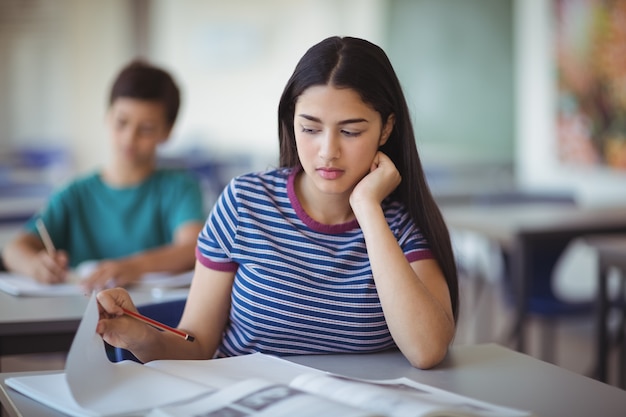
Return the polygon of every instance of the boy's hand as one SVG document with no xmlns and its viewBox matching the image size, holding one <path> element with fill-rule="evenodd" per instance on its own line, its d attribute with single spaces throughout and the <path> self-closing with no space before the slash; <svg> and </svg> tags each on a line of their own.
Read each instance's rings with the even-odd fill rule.
<svg viewBox="0 0 626 417">
<path fill-rule="evenodd" d="M 131 260 L 108 260 L 99 262 L 95 271 L 88 277 L 80 282 L 82 287 L 89 291 L 96 289 L 110 288 L 116 286 L 127 286 L 136 282 L 141 278 L 142 273 Z"/>
<path fill-rule="evenodd" d="M 47 284 L 56 284 L 65 282 L 68 275 L 68 269 L 69 259 L 65 251 L 59 250 L 51 254 L 47 250 L 43 250 L 38 252 L 34 259 L 31 276 L 39 282 Z"/>
</svg>

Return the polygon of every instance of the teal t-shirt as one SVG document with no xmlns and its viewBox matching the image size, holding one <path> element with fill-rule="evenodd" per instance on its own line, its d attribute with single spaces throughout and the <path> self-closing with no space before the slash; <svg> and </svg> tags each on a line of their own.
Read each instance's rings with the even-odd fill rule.
<svg viewBox="0 0 626 417">
<path fill-rule="evenodd" d="M 38 217 L 42 218 L 56 248 L 65 250 L 69 253 L 71 267 L 75 267 L 82 262 L 89 260 L 114 259 L 171 243 L 176 229 L 185 223 L 193 221 L 205 222 L 202 194 L 198 183 L 189 173 L 173 170 L 157 170 L 143 182 L 132 187 L 114 188 L 104 183 L 97 172 L 76 179 L 54 194 L 41 212 L 28 221 L 25 226 L 28 231 L 37 234 L 35 222 Z"/>
</svg>

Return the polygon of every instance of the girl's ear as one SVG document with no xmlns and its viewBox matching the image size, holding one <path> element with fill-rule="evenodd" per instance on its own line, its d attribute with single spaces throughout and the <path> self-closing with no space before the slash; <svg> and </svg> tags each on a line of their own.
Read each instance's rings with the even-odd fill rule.
<svg viewBox="0 0 626 417">
<path fill-rule="evenodd" d="M 391 113 L 388 117 L 384 125 L 382 130 L 381 135 L 379 142 L 379 146 L 381 146 L 385 144 L 389 138 L 393 130 L 395 123 L 395 114 Z"/>
</svg>

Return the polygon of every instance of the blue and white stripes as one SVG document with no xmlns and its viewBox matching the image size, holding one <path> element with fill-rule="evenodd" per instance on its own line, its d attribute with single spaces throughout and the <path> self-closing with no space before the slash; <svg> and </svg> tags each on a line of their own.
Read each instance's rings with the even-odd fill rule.
<svg viewBox="0 0 626 417">
<path fill-rule="evenodd" d="M 281 355 L 346 352 L 370 352 L 393 347 L 394 343 L 386 325 L 374 283 L 363 235 L 356 221 L 338 225 L 321 225 L 308 217 L 298 202 L 293 189 L 294 173 L 285 168 L 258 174 L 249 174 L 234 179 L 221 195 L 199 237 L 197 255 L 200 262 L 208 268 L 236 272 L 233 288 L 230 318 L 217 356 L 229 356 L 258 352 Z M 427 244 L 401 205 L 392 202 L 382 205 L 388 222 L 409 261 L 432 257 Z"/>
</svg>

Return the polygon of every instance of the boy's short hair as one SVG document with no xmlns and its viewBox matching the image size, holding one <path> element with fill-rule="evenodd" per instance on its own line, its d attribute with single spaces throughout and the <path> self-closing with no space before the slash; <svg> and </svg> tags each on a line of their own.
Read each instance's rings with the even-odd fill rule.
<svg viewBox="0 0 626 417">
<path fill-rule="evenodd" d="M 122 97 L 162 102 L 165 108 L 166 118 L 170 126 L 173 126 L 177 116 L 180 104 L 180 94 L 179 89 L 171 75 L 167 71 L 149 64 L 145 61 L 135 60 L 122 69 L 116 78 L 111 89 L 109 101 L 110 106 L 117 98 Z"/>
</svg>

